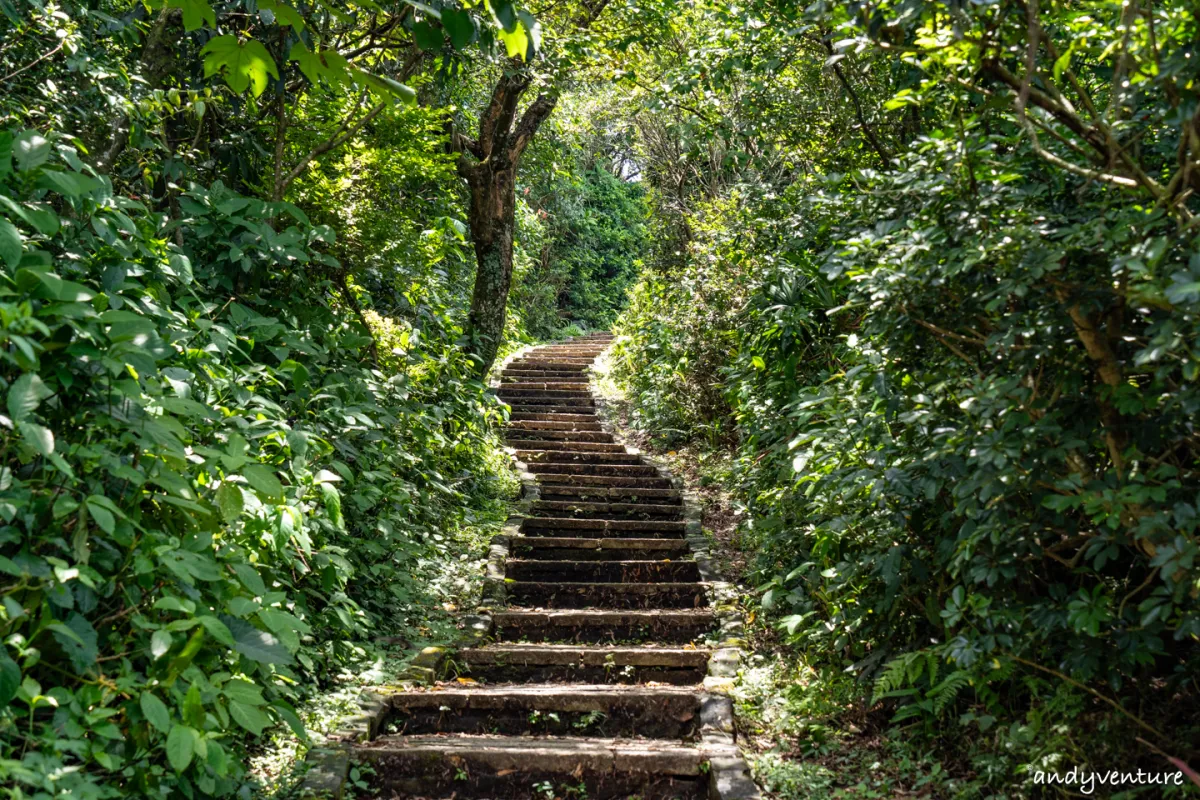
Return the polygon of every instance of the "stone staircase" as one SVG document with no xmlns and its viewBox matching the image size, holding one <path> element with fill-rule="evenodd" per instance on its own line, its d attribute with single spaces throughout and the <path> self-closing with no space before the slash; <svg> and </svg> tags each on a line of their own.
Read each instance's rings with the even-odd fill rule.
<svg viewBox="0 0 1200 800">
<path fill-rule="evenodd" d="M 515 519 L 493 545 L 483 610 L 469 620 L 476 642 L 450 656 L 460 680 L 382 697 L 376 722 L 352 753 L 353 760 L 371 762 L 382 798 L 639 798 L 645 800 L 759 797 L 735 744 L 730 700 L 721 693 L 735 667 L 740 622 L 713 602 L 715 579 L 703 556 L 698 517 L 672 479 L 644 457 L 616 443 L 602 426 L 588 380 L 588 368 L 612 339 L 605 333 L 529 350 L 505 364 L 497 392 L 512 408 L 506 439 L 524 476 L 527 514 Z M 717 659 L 704 641 L 718 642 Z"/>
</svg>

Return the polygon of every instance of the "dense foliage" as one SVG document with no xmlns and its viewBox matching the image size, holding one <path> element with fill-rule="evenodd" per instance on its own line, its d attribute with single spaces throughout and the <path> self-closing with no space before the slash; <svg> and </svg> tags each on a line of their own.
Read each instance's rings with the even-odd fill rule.
<svg viewBox="0 0 1200 800">
<path fill-rule="evenodd" d="M 508 481 L 491 432 L 503 409 L 486 390 L 461 342 L 472 268 L 463 192 L 447 149 L 448 96 L 475 98 L 471 76 L 493 77 L 511 55 L 530 57 L 534 20 L 511 5 L 320 4 L 182 2 L 155 7 L 120 2 L 1 5 L 0 66 L 0 396 L 0 785 L 9 797 L 224 796 L 253 790 L 245 755 L 263 733 L 285 725 L 306 738 L 298 706 L 387 639 L 401 660 L 408 642 L 425 641 L 447 595 L 458 533 L 487 519 Z"/>
<path fill-rule="evenodd" d="M 874 684 L 873 699 L 962 759 L 963 786 L 990 793 L 1031 781 L 1035 770 L 1134 763 L 1173 770 L 1159 753 L 1195 760 L 1200 577 L 1197 548 L 1200 279 L 1189 195 L 1195 160 L 1194 21 L 1185 4 L 1001 4 L 821 4 L 801 18 L 772 3 L 752 4 L 720 42 L 688 41 L 699 55 L 696 121 L 653 120 L 641 148 L 665 175 L 678 168 L 656 154 L 664 139 L 693 152 L 712 145 L 711 124 L 723 128 L 733 153 L 679 199 L 667 195 L 681 180 L 654 178 L 660 212 L 678 238 L 643 275 L 619 329 L 626 335 L 620 361 L 645 426 L 675 439 L 735 440 L 741 454 L 739 491 L 750 515 L 744 526 L 768 609 L 813 663 L 842 667 Z M 813 87 L 794 117 L 744 113 L 741 99 L 772 82 Z M 825 137 L 831 148 L 814 156 L 805 122 L 832 111 L 821 98 L 840 89 L 855 141 Z M 772 33 L 790 28 L 812 40 L 784 64 L 755 60 Z M 738 137 L 763 139 L 763 125 L 781 149 L 755 154 Z"/>
</svg>

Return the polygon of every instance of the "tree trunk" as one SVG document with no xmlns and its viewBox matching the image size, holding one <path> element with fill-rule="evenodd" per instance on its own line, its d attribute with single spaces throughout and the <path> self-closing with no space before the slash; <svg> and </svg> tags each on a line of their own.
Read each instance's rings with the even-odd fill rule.
<svg viewBox="0 0 1200 800">
<path fill-rule="evenodd" d="M 515 177 L 521 155 L 541 124 L 553 110 L 557 98 L 546 94 L 538 95 L 517 122 L 517 105 L 531 82 L 531 76 L 520 62 L 511 62 L 509 70 L 498 80 L 488 107 L 481 116 L 478 141 L 451 131 L 451 147 L 460 153 L 457 168 L 471 190 L 468 217 L 477 263 L 477 269 L 466 332 L 468 353 L 476 362 L 477 373 L 482 377 L 490 370 L 503 339 L 507 302 L 512 280 L 515 221 Z"/>
<path fill-rule="evenodd" d="M 515 177 L 513 168 L 490 174 L 490 185 L 478 194 L 473 190 L 469 217 L 470 231 L 480 233 L 474 237 L 477 270 L 468 320 L 471 354 L 480 360 L 480 373 L 485 374 L 493 363 L 503 338 L 508 296 L 511 287 L 515 223 Z"/>
</svg>

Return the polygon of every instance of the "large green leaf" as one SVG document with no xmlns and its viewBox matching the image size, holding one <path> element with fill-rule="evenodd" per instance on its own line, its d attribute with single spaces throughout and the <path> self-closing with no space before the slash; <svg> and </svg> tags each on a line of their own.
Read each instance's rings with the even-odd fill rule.
<svg viewBox="0 0 1200 800">
<path fill-rule="evenodd" d="M 144 691 L 140 699 L 140 706 L 146 718 L 155 728 L 164 733 L 170 732 L 172 727 L 170 713 L 165 703 L 150 691 Z"/>
<path fill-rule="evenodd" d="M 15 269 L 20 262 L 22 251 L 22 238 L 17 228 L 5 219 L 0 219 L 0 259 L 11 268 Z"/>
<path fill-rule="evenodd" d="M 197 737 L 196 732 L 188 726 L 176 724 L 171 729 L 168 735 L 166 745 L 168 760 L 171 765 L 177 772 L 181 772 L 187 768 L 192 761 Z"/>
<path fill-rule="evenodd" d="M 266 87 L 268 76 L 278 79 L 279 74 L 274 61 L 264 46 L 256 40 L 240 41 L 237 36 L 227 34 L 211 39 L 201 51 L 204 56 L 204 71 L 206 78 L 219 74 L 223 76 L 231 89 L 240 94 L 249 88 L 254 96 L 260 95 Z"/>
<path fill-rule="evenodd" d="M 292 662 L 292 656 L 275 636 L 244 621 L 224 615 L 223 620 L 232 632 L 235 641 L 234 650 L 259 663 L 285 665 Z"/>
<path fill-rule="evenodd" d="M 6 707 L 15 696 L 21 683 L 21 671 L 19 666 L 8 654 L 4 646 L 0 643 L 0 708 Z"/>
<path fill-rule="evenodd" d="M 247 481 L 262 497 L 270 502 L 276 503 L 283 500 L 283 487 L 272 469 L 264 465 L 258 464 L 249 464 L 244 467 L 242 472 Z"/>
<path fill-rule="evenodd" d="M 230 715 L 239 725 L 256 736 L 261 735 L 263 729 L 270 725 L 272 721 L 259 707 L 234 700 L 229 703 Z"/>
</svg>

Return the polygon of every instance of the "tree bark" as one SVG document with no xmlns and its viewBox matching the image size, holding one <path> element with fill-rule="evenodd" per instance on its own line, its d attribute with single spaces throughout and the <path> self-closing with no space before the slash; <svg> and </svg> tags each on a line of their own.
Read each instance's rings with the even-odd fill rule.
<svg viewBox="0 0 1200 800">
<path fill-rule="evenodd" d="M 466 331 L 468 352 L 476 362 L 477 374 L 484 376 L 493 364 L 503 338 L 508 296 L 512 282 L 515 221 L 515 177 L 521 155 L 540 126 L 553 110 L 558 98 L 548 94 L 538 95 L 517 122 L 517 107 L 522 96 L 530 86 L 531 78 L 524 66 L 514 61 L 507 72 L 498 80 L 487 109 L 481 116 L 478 140 L 451 132 L 451 146 L 460 153 L 457 168 L 469 186 L 469 206 L 468 217 L 477 263 L 477 269 Z"/>
</svg>

